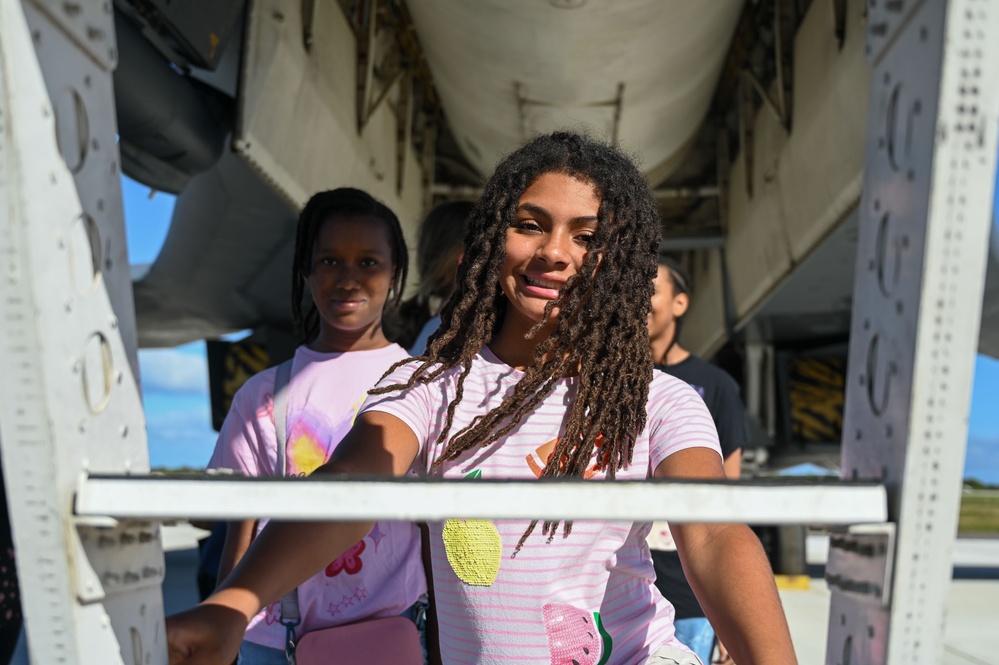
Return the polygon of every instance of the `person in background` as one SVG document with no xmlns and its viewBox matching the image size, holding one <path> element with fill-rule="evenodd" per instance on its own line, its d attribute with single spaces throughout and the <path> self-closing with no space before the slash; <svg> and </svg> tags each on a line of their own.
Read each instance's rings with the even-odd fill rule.
<svg viewBox="0 0 999 665">
<path fill-rule="evenodd" d="M 294 354 L 286 389 L 285 468 L 280 468 L 274 398 L 278 368 L 270 368 L 254 376 L 236 393 L 208 468 L 233 471 L 249 476 L 306 476 L 327 460 L 350 429 L 367 392 L 394 363 L 409 357 L 403 348 L 389 342 L 382 330 L 383 311 L 398 304 L 407 272 L 408 255 L 397 215 L 366 193 L 349 187 L 315 194 L 305 206 L 299 218 L 292 270 L 292 315 L 305 340 Z M 427 589 L 418 528 L 410 522 L 378 521 L 358 537 L 346 553 L 328 551 L 327 566 L 297 586 L 301 622 L 296 635 L 373 618 L 407 615 L 421 628 Z M 240 665 L 287 665 L 286 649 L 288 636 L 282 622 L 282 603 L 276 600 L 250 618 L 239 653 Z M 217 578 L 225 580 L 265 524 L 252 521 L 229 522 Z M 306 547 L 311 538 L 306 532 L 295 546 Z"/>
<path fill-rule="evenodd" d="M 684 317 L 690 305 L 691 291 L 689 276 L 679 263 L 668 257 L 660 257 L 649 319 L 649 337 L 656 368 L 687 382 L 698 392 L 706 404 L 717 429 L 727 479 L 740 478 L 741 452 L 747 438 L 746 418 L 736 381 L 723 370 L 700 359 L 681 346 L 679 337 Z M 710 662 L 715 640 L 715 633 L 684 574 L 679 554 L 666 522 L 654 522 L 648 540 L 657 577 L 656 586 L 673 605 L 676 612 L 675 626 L 678 639 L 694 651 L 705 664 Z M 724 647 L 720 645 L 721 663 L 730 662 Z"/>
<path fill-rule="evenodd" d="M 440 310 L 455 288 L 455 275 L 462 255 L 466 220 L 474 204 L 468 201 L 451 201 L 437 205 L 429 212 L 420 225 L 417 249 L 417 265 L 420 277 L 420 287 L 413 297 L 403 302 L 394 316 L 390 317 L 392 335 L 398 344 L 408 349 L 412 356 L 422 355 L 426 348 L 429 336 L 436 331 L 440 324 Z"/>
</svg>

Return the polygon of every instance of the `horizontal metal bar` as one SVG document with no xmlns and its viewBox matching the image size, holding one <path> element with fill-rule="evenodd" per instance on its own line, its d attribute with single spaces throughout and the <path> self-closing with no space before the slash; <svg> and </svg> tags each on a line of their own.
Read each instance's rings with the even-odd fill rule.
<svg viewBox="0 0 999 665">
<path fill-rule="evenodd" d="M 887 518 L 887 501 L 884 486 L 863 483 L 761 482 L 619 481 L 571 481 L 435 480 L 340 477 L 277 479 L 273 478 L 93 476 L 82 481 L 76 499 L 76 514 L 85 517 L 105 516 L 122 519 L 234 519 L 265 518 L 315 521 L 392 519 L 421 521 L 454 518 L 615 520 L 640 521 L 663 519 L 675 522 L 735 522 L 755 524 L 843 525 L 884 522 Z"/>
</svg>

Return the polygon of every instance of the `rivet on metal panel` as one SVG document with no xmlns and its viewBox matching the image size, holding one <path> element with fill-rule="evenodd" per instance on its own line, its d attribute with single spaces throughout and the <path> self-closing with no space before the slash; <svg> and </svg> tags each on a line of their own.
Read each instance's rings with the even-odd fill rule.
<svg viewBox="0 0 999 665">
<path fill-rule="evenodd" d="M 904 0 L 887 0 L 885 4 L 886 10 L 890 12 L 899 12 L 903 11 L 904 7 Z"/>
<path fill-rule="evenodd" d="M 851 665 L 853 662 L 853 654 L 854 650 L 853 639 L 851 635 L 848 635 L 844 641 L 842 661 L 842 665 Z"/>
<path fill-rule="evenodd" d="M 78 15 L 81 11 L 81 7 L 79 3 L 75 2 L 65 2 L 63 6 L 64 11 L 66 15 L 72 18 Z"/>
</svg>

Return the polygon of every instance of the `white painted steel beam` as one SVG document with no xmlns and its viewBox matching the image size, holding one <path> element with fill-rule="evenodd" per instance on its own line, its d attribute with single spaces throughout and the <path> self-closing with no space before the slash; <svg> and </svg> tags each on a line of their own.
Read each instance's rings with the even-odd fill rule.
<svg viewBox="0 0 999 665">
<path fill-rule="evenodd" d="M 165 568 L 157 524 L 132 523 L 111 529 L 73 528 L 71 509 L 78 476 L 88 471 L 110 473 L 147 472 L 149 467 L 135 347 L 135 329 L 122 210 L 112 74 L 118 56 L 111 1 L 2 0 L 0 8 L 0 217 L 0 447 L 30 659 L 37 664 L 167 665 L 161 586 Z"/>
<path fill-rule="evenodd" d="M 887 518 L 886 492 L 882 486 L 874 484 L 796 482 L 792 483 L 624 481 L 616 482 L 570 481 L 437 480 L 330 478 L 293 479 L 177 477 L 95 476 L 82 481 L 75 501 L 77 518 L 158 519 L 236 519 L 259 518 L 310 520 L 433 520 L 450 518 L 619 520 L 640 521 L 663 519 L 675 522 L 739 522 L 755 524 L 790 524 L 841 525 L 884 522 Z"/>
<path fill-rule="evenodd" d="M 939 0 L 871 2 L 867 14 L 867 51 L 872 73 L 868 125 L 843 432 L 842 465 L 844 477 L 882 482 L 888 489 L 890 520 L 898 526 L 895 532 L 852 533 L 831 541 L 830 564 L 837 583 L 832 584 L 827 663 L 886 665 L 936 664 L 943 661 L 945 611 L 952 573 L 951 554 L 958 522 L 971 391 L 991 223 L 999 109 L 999 8 L 997 0 Z"/>
</svg>

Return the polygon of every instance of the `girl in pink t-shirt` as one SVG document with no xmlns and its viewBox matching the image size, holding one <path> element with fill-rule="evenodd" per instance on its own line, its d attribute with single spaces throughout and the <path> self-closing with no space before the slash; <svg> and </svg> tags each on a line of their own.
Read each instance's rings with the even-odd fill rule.
<svg viewBox="0 0 999 665">
<path fill-rule="evenodd" d="M 408 255 L 399 221 L 390 209 L 360 190 L 344 188 L 313 195 L 299 217 L 293 267 L 293 318 L 307 341 L 295 351 L 286 396 L 285 475 L 307 475 L 326 461 L 351 427 L 368 391 L 394 363 L 409 357 L 402 348 L 387 341 L 382 329 L 383 310 L 398 304 L 407 273 Z M 296 629 L 297 637 L 316 630 L 372 618 L 416 614 L 426 597 L 426 578 L 422 563 L 419 531 L 413 523 L 379 520 L 345 552 L 330 551 L 324 568 L 296 587 L 301 622 Z M 277 370 L 273 367 L 251 378 L 236 394 L 208 468 L 232 470 L 248 476 L 281 476 L 273 399 Z M 287 635 L 279 600 L 267 605 L 249 621 L 239 656 L 240 665 L 286 665 Z M 222 580 L 234 568 L 264 524 L 264 520 L 229 523 L 219 576 Z M 303 547 L 310 535 L 296 544 Z"/>
<path fill-rule="evenodd" d="M 442 325 L 430 339 L 425 355 L 398 366 L 379 384 L 336 453 L 317 473 L 405 474 L 412 468 L 427 476 L 455 478 L 582 478 L 597 482 L 619 478 L 724 479 L 717 435 L 704 404 L 688 386 L 668 376 L 654 376 L 647 327 L 660 235 L 658 208 L 645 179 L 631 160 L 613 147 L 573 133 L 559 132 L 535 138 L 499 163 L 467 221 L 469 228 L 455 292 L 442 311 Z M 671 607 L 657 591 L 646 539 L 650 524 L 590 521 L 533 523 L 504 520 L 449 520 L 430 526 L 434 587 L 444 663 L 540 663 L 596 665 L 693 664 L 701 662 L 674 639 Z M 742 524 L 675 524 L 674 533 L 687 575 L 713 624 L 739 664 L 796 662 L 768 561 L 753 533 Z M 238 572 L 200 606 L 168 620 L 171 663 L 224 663 L 247 619 L 323 563 L 325 547 L 344 552 L 370 524 L 332 522 L 320 527 L 286 523 L 265 528 Z M 287 543 L 309 533 L 310 548 L 294 548 Z"/>
</svg>

